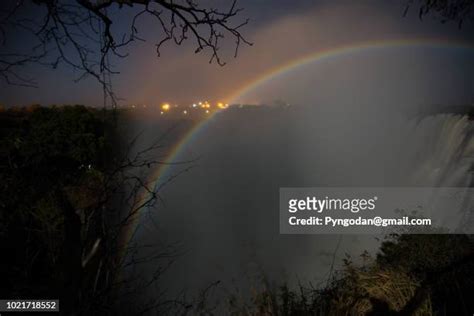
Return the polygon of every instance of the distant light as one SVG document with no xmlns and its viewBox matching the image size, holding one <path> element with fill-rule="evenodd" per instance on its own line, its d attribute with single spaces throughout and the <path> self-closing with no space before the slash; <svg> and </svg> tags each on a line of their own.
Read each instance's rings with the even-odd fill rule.
<svg viewBox="0 0 474 316">
<path fill-rule="evenodd" d="M 195 103 L 191 106 L 194 108 L 197 106 Z"/>
<path fill-rule="evenodd" d="M 208 110 L 205 111 L 207 115 L 209 112 L 209 110 Z"/>
<path fill-rule="evenodd" d="M 219 102 L 218 104 L 217 102 L 217 106 L 221 109 L 224 109 L 228 107 L 228 104 L 225 104 L 221 102 Z"/>
<path fill-rule="evenodd" d="M 162 111 L 159 113 L 162 115 L 165 113 Z"/>
<path fill-rule="evenodd" d="M 183 113 L 185 116 L 187 114 L 187 110 L 184 110 Z"/>
<path fill-rule="evenodd" d="M 135 105 L 132 105 L 132 108 L 135 108 Z"/>
<path fill-rule="evenodd" d="M 170 104 L 166 103 L 164 103 L 161 107 L 162 110 L 164 111 L 168 111 L 170 108 Z"/>
</svg>

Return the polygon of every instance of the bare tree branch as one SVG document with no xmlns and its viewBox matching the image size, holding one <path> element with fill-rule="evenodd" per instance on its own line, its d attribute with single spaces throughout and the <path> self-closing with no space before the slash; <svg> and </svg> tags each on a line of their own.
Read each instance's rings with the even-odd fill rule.
<svg viewBox="0 0 474 316">
<path fill-rule="evenodd" d="M 221 66 L 225 65 L 220 53 L 221 41 L 227 35 L 235 40 L 234 58 L 241 44 L 252 45 L 241 35 L 241 28 L 248 23 L 248 19 L 237 23 L 232 22 L 242 10 L 236 7 L 236 0 L 232 0 L 228 9 L 203 8 L 194 0 L 104 0 L 100 1 L 84 0 L 22 0 L 10 3 L 9 8 L 0 11 L 0 47 L 4 50 L 12 49 L 10 53 L 0 53 L 0 77 L 9 84 L 31 87 L 38 86 L 35 81 L 20 74 L 24 65 L 37 64 L 46 65 L 56 69 L 60 63 L 68 66 L 78 73 L 75 82 L 91 76 L 100 83 L 106 95 L 116 104 L 117 98 L 113 91 L 110 76 L 118 73 L 110 63 L 110 58 L 124 58 L 129 55 L 123 50 L 135 41 L 145 41 L 139 34 L 139 24 L 142 19 L 152 17 L 158 26 L 152 31 L 162 37 L 156 42 L 156 52 L 159 57 L 162 46 L 169 42 L 180 45 L 189 39 L 195 43 L 195 52 L 210 51 L 210 64 L 214 61 Z M 24 52 L 20 52 L 9 39 L 19 32 L 26 32 L 24 42 L 34 43 Z M 127 10 L 129 21 L 119 21 L 116 13 Z M 120 30 L 126 25 L 129 31 L 125 34 L 113 25 L 121 23 Z"/>
</svg>

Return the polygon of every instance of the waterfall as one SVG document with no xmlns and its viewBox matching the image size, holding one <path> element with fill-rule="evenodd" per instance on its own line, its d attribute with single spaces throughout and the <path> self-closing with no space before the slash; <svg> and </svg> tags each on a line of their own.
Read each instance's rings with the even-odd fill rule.
<svg viewBox="0 0 474 316">
<path fill-rule="evenodd" d="M 420 148 L 416 148 L 415 169 L 413 180 L 414 185 L 433 186 L 470 187 L 474 184 L 472 175 L 474 164 L 474 121 L 469 119 L 468 115 L 444 114 L 439 114 L 425 117 L 417 122 L 413 132 L 414 144 L 419 144 Z"/>
</svg>

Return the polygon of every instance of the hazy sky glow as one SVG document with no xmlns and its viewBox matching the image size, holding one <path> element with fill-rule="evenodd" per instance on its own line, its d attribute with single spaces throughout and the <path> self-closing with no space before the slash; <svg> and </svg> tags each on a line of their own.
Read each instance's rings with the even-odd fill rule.
<svg viewBox="0 0 474 316">
<path fill-rule="evenodd" d="M 147 43 L 139 43 L 129 48 L 130 56 L 126 59 L 114 61 L 115 68 L 122 73 L 113 78 L 113 85 L 118 96 L 122 98 L 121 104 L 134 104 L 138 103 L 154 105 L 164 101 L 180 103 L 205 99 L 213 101 L 227 101 L 249 83 L 272 70 L 304 56 L 331 48 L 371 41 L 383 41 L 398 39 L 434 39 L 471 41 L 472 26 L 467 24 L 460 31 L 455 24 L 444 25 L 431 16 L 420 21 L 414 9 L 404 18 L 404 1 L 365 1 L 361 2 L 345 1 L 260 1 L 241 0 L 238 4 L 245 9 L 241 14 L 241 18 L 250 17 L 250 23 L 243 31 L 247 38 L 255 44 L 251 47 L 242 46 L 238 58 L 233 58 L 232 42 L 224 44 L 223 52 L 227 65 L 223 67 L 208 63 L 209 55 L 205 53 L 194 54 L 193 43 L 189 42 L 180 47 L 169 44 L 164 47 L 160 59 L 156 55 L 154 45 L 159 36 L 153 33 L 153 24 L 149 21 L 143 21 L 141 36 L 147 39 Z M 79 103 L 91 105 L 102 105 L 102 93 L 99 85 L 92 78 L 76 83 L 72 80 L 78 75 L 64 66 L 54 71 L 40 67 L 32 67 L 28 70 L 38 81 L 40 87 L 35 89 L 15 87 L 0 83 L 0 104 L 10 105 Z M 278 97 L 268 96 L 259 100 L 244 100 L 250 102 L 264 102 Z M 205 1 L 204 5 L 214 3 L 217 1 Z"/>
</svg>

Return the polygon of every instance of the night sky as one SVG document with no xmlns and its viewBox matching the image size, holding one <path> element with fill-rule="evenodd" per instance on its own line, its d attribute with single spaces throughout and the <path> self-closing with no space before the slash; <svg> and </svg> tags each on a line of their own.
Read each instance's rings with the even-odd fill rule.
<svg viewBox="0 0 474 316">
<path fill-rule="evenodd" d="M 328 48 L 368 41 L 421 38 L 462 40 L 468 42 L 473 40 L 472 24 L 466 23 L 460 30 L 455 23 L 442 24 L 433 14 L 420 20 L 415 7 L 404 17 L 405 1 L 301 1 L 260 1 L 242 0 L 237 3 L 244 9 L 234 20 L 235 25 L 249 17 L 250 23 L 241 30 L 248 40 L 255 44 L 251 47 L 242 45 L 237 59 L 233 58 L 233 38 L 223 43 L 222 54 L 228 65 L 221 67 L 215 63 L 209 64 L 209 52 L 194 54 L 194 44 L 191 39 L 180 47 L 168 42 L 162 49 L 162 55 L 158 59 L 154 46 L 160 37 L 157 26 L 152 20 L 144 20 L 140 25 L 140 36 L 148 40 L 144 43 L 135 43 L 128 48 L 129 57 L 122 59 L 113 58 L 112 65 L 120 74 L 113 77 L 113 87 L 121 105 L 140 104 L 155 105 L 165 101 L 179 103 L 206 100 L 230 102 L 229 97 L 252 80 L 274 68 L 306 55 Z M 14 87 L 0 80 L 0 103 L 8 106 L 38 103 L 45 105 L 52 104 L 83 104 L 95 106 L 102 106 L 102 91 L 100 85 L 91 77 L 77 83 L 73 81 L 79 75 L 64 64 L 55 70 L 36 65 L 24 67 L 23 72 L 35 78 L 39 88 Z M 9 34 L 7 45 L 1 49 L 7 52 L 11 43 L 27 49 L 31 43 L 19 32 Z M 123 9 L 114 22 L 114 28 L 119 31 L 129 22 Z M 223 5 L 225 1 L 202 1 L 203 6 Z M 1 4 L 8 6 L 8 1 Z"/>
</svg>

